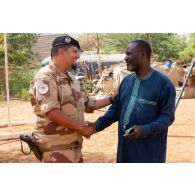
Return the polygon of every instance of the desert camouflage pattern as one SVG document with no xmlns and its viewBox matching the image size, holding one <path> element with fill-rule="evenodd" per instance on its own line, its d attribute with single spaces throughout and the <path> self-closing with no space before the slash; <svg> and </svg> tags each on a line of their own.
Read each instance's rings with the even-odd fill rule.
<svg viewBox="0 0 195 195">
<path fill-rule="evenodd" d="M 66 150 L 74 148 L 81 150 L 82 146 L 82 135 L 77 131 L 59 125 L 51 121 L 46 117 L 46 113 L 54 109 L 59 109 L 65 114 L 73 119 L 84 122 L 84 112 L 93 112 L 95 99 L 94 97 L 88 97 L 84 91 L 82 90 L 79 82 L 74 76 L 69 73 L 64 73 L 60 72 L 58 68 L 52 63 L 51 64 L 41 69 L 40 70 L 35 77 L 35 79 L 31 82 L 30 87 L 29 93 L 31 104 L 37 117 L 35 128 L 33 135 L 38 145 L 43 152 L 55 151 L 62 150 Z M 67 157 L 70 161 L 75 158 L 77 162 L 79 157 L 72 157 Z M 58 157 L 50 155 L 53 157 L 49 160 L 54 161 Z M 43 155 L 48 157 L 49 153 Z"/>
<path fill-rule="evenodd" d="M 42 162 L 47 163 L 83 163 L 83 159 L 82 155 L 81 148 L 69 148 L 71 149 L 61 150 L 52 151 L 44 152 L 43 154 L 43 158 Z"/>
</svg>

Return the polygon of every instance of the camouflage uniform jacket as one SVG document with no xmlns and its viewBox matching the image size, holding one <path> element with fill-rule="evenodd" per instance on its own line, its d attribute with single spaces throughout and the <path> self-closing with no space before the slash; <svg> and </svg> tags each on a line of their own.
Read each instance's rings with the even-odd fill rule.
<svg viewBox="0 0 195 195">
<path fill-rule="evenodd" d="M 59 125 L 53 122 L 46 117 L 46 113 L 54 109 L 58 109 L 71 118 L 84 123 L 84 112 L 93 112 L 95 99 L 94 97 L 88 97 L 84 91 L 82 90 L 79 82 L 74 76 L 69 73 L 64 73 L 60 72 L 58 68 L 52 63 L 51 64 L 41 69 L 37 74 L 34 79 L 31 83 L 29 93 L 32 106 L 37 117 L 36 125 L 35 126 L 34 137 L 39 146 L 41 150 L 59 150 L 69 148 L 76 145 L 82 145 L 82 135 L 77 131 Z"/>
</svg>

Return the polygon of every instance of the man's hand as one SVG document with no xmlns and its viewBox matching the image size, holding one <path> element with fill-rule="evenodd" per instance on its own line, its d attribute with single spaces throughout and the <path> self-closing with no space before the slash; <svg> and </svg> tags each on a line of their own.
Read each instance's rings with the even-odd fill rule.
<svg viewBox="0 0 195 195">
<path fill-rule="evenodd" d="M 92 126 L 93 127 L 95 132 L 94 133 L 96 132 L 96 127 L 95 122 L 91 122 L 87 121 L 86 120 L 85 125 L 90 126 Z"/>
<path fill-rule="evenodd" d="M 85 122 L 85 123 L 82 128 L 81 131 L 82 135 L 86 138 L 90 138 L 90 136 L 96 132 L 95 126 L 94 123 L 89 122 Z"/>
<path fill-rule="evenodd" d="M 126 137 L 131 140 L 135 140 L 139 138 L 140 138 L 141 134 L 141 128 L 138 126 L 134 126 L 130 128 L 134 130 L 132 131 L 128 134 L 124 134 L 124 137 Z"/>
</svg>

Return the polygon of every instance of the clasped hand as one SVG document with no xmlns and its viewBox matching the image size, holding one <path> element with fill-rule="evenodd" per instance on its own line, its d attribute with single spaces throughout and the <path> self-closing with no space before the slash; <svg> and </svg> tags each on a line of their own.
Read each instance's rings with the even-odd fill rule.
<svg viewBox="0 0 195 195">
<path fill-rule="evenodd" d="M 90 138 L 90 136 L 96 132 L 95 123 L 90 122 L 86 121 L 83 126 L 81 130 L 82 134 L 85 138 Z"/>
</svg>

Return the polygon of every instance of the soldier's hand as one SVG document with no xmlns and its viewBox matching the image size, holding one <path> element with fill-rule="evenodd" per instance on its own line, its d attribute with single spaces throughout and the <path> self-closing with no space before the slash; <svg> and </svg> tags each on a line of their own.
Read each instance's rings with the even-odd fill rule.
<svg viewBox="0 0 195 195">
<path fill-rule="evenodd" d="M 96 130 L 95 131 L 96 127 L 95 122 L 91 122 L 87 121 L 85 123 L 86 126 L 90 126 L 94 127 L 95 132 Z"/>
<path fill-rule="evenodd" d="M 140 138 L 141 134 L 141 128 L 138 126 L 134 126 L 130 128 L 134 130 L 128 134 L 124 134 L 124 138 L 125 137 L 131 140 L 135 140 L 139 138 Z"/>
<path fill-rule="evenodd" d="M 85 124 L 81 130 L 82 135 L 86 138 L 90 138 L 90 136 L 96 132 L 95 127 L 96 126 L 92 125 L 93 124 L 88 122 L 86 123 Z"/>
</svg>

